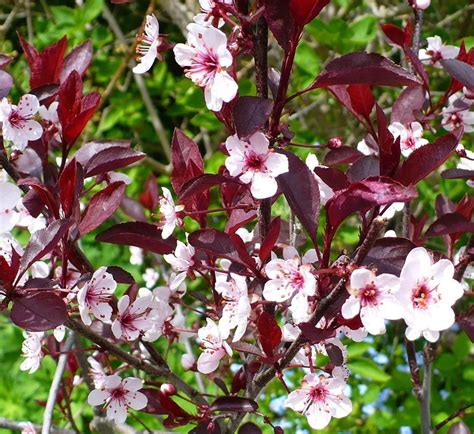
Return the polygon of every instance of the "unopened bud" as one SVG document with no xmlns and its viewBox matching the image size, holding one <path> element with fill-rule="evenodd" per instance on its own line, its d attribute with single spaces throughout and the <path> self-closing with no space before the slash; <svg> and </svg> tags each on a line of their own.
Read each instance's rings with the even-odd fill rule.
<svg viewBox="0 0 474 434">
<path fill-rule="evenodd" d="M 175 386 L 173 384 L 167 383 L 163 383 L 160 387 L 160 391 L 164 394 L 168 396 L 170 396 L 176 394 L 177 391 Z"/>
<path fill-rule="evenodd" d="M 339 137 L 335 137 L 328 140 L 327 146 L 331 149 L 337 149 L 342 147 L 343 146 L 343 142 L 341 138 Z"/>
<path fill-rule="evenodd" d="M 430 6 L 431 0 L 414 0 L 413 5 L 413 6 L 415 9 L 424 10 L 428 8 Z"/>
</svg>

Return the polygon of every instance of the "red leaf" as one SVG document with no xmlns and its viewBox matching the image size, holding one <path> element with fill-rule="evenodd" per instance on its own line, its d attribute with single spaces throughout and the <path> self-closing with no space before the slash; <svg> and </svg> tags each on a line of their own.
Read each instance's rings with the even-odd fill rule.
<svg viewBox="0 0 474 434">
<path fill-rule="evenodd" d="M 12 76 L 8 73 L 4 71 L 0 70 L 0 98 L 3 98 L 8 95 L 9 92 L 13 85 L 13 80 Z"/>
<path fill-rule="evenodd" d="M 185 201 L 189 200 L 194 196 L 208 191 L 211 187 L 225 183 L 232 183 L 241 184 L 237 179 L 228 177 L 222 175 L 214 174 L 204 174 L 192 179 L 182 186 L 182 188 L 179 194 L 180 201 Z"/>
<path fill-rule="evenodd" d="M 262 263 L 265 263 L 268 258 L 280 235 L 281 221 L 280 217 L 276 217 L 270 224 L 268 231 L 261 245 L 259 252 L 259 257 Z"/>
<path fill-rule="evenodd" d="M 278 324 L 273 315 L 265 311 L 263 311 L 258 318 L 257 323 L 257 328 L 259 333 L 259 337 L 261 345 L 265 353 L 268 357 L 272 357 L 275 349 L 281 342 L 282 334 L 281 330 Z"/>
<path fill-rule="evenodd" d="M 364 117 L 368 119 L 375 103 L 373 95 L 370 86 L 366 84 L 352 84 L 348 86 L 347 90 L 349 94 L 352 105 L 355 111 Z"/>
<path fill-rule="evenodd" d="M 440 61 L 443 66 L 454 79 L 458 81 L 463 85 L 467 87 L 469 90 L 474 91 L 474 67 L 462 61 L 455 59 L 443 59 Z"/>
<path fill-rule="evenodd" d="M 354 52 L 342 56 L 330 62 L 309 88 L 312 89 L 337 85 L 352 84 L 363 84 L 387 86 L 411 86 L 421 84 L 420 80 L 415 76 L 390 60 L 378 54 L 362 52 Z"/>
<path fill-rule="evenodd" d="M 308 233 L 314 244 L 316 244 L 317 228 L 319 218 L 320 204 L 320 196 L 318 184 L 314 175 L 304 162 L 299 159 L 295 154 L 282 150 L 278 150 L 279 153 L 287 156 L 289 163 L 289 171 L 277 177 L 277 181 L 279 186 L 283 192 L 290 207 Z"/>
<path fill-rule="evenodd" d="M 290 0 L 290 6 L 291 12 L 297 25 L 301 27 L 308 23 L 318 16 L 322 9 L 328 4 L 330 0 Z"/>
<path fill-rule="evenodd" d="M 427 176 L 445 162 L 454 151 L 460 139 L 458 132 L 450 133 L 440 137 L 433 143 L 424 146 L 415 150 L 402 165 L 398 171 L 395 179 L 405 185 L 415 184 Z"/>
<path fill-rule="evenodd" d="M 411 122 L 416 121 L 416 116 L 415 114 L 421 110 L 425 101 L 425 92 L 422 86 L 415 86 L 407 88 L 403 91 L 395 102 L 392 108 L 391 119 L 391 123 L 395 122 L 399 122 L 405 125 L 409 125 Z"/>
<path fill-rule="evenodd" d="M 394 202 L 404 202 L 412 199 L 417 196 L 416 188 L 412 186 L 406 187 L 391 179 L 386 177 L 371 178 L 352 184 L 349 188 L 336 192 L 334 197 L 329 200 L 326 205 L 327 221 L 334 231 L 346 217 L 355 212 L 365 211 L 376 206 L 390 204 Z"/>
<path fill-rule="evenodd" d="M 47 227 L 36 232 L 32 235 L 26 247 L 20 262 L 19 274 L 17 280 L 23 275 L 32 264 L 52 251 L 58 244 L 60 240 L 67 232 L 74 222 L 71 220 L 68 219 L 64 220 L 57 220 L 47 226 Z"/>
<path fill-rule="evenodd" d="M 268 26 L 279 44 L 285 51 L 289 51 L 289 46 L 295 27 L 295 23 L 290 8 L 290 0 L 280 0 L 276 1 L 272 0 L 264 0 L 264 15 Z"/>
<path fill-rule="evenodd" d="M 334 190 L 337 191 L 348 187 L 349 183 L 346 174 L 338 169 L 320 166 L 316 166 L 314 171 L 323 181 L 326 184 Z"/>
<path fill-rule="evenodd" d="M 162 239 L 161 232 L 155 225 L 142 222 L 129 222 L 112 226 L 95 237 L 97 241 L 115 244 L 140 247 L 145 250 L 160 254 L 168 254 L 173 252 L 176 246 L 176 239 L 172 236 L 166 239 Z"/>
<path fill-rule="evenodd" d="M 90 64 L 92 60 L 92 44 L 90 40 L 87 40 L 81 44 L 73 49 L 64 59 L 59 77 L 61 83 L 65 81 L 72 72 L 73 71 L 77 71 L 81 77 L 84 75 Z"/>
<path fill-rule="evenodd" d="M 255 412 L 258 408 L 258 404 L 254 400 L 246 398 L 235 396 L 227 396 L 225 397 L 220 397 L 215 400 L 210 407 L 210 411 L 221 411 L 244 412 Z"/>
<path fill-rule="evenodd" d="M 136 283 L 134 277 L 128 272 L 122 268 L 117 266 L 108 266 L 107 268 L 107 272 L 111 274 L 116 282 L 119 283 L 125 284 L 132 285 Z"/>
<path fill-rule="evenodd" d="M 232 261 L 250 268 L 251 270 L 255 270 L 256 266 L 255 262 L 245 249 L 245 246 L 242 241 L 238 236 L 232 235 L 213 229 L 201 229 L 190 234 L 188 239 L 190 244 L 197 249 L 212 256 L 220 258 L 226 258 Z"/>
<path fill-rule="evenodd" d="M 86 177 L 94 176 L 116 170 L 130 165 L 144 158 L 145 154 L 123 146 L 118 146 L 114 147 L 109 147 L 99 152 L 90 159 L 85 167 Z"/>
<path fill-rule="evenodd" d="M 329 338 L 334 337 L 336 331 L 328 329 L 323 329 L 319 328 L 312 324 L 307 322 L 299 323 L 298 326 L 300 328 L 301 332 L 306 339 L 312 344 L 317 344 Z"/>
<path fill-rule="evenodd" d="M 94 195 L 91 199 L 84 213 L 81 221 L 79 225 L 79 232 L 81 236 L 95 229 L 113 215 L 120 205 L 124 196 L 126 186 L 125 183 L 119 181 L 110 184 L 105 188 Z"/>
<path fill-rule="evenodd" d="M 381 28 L 386 37 L 394 44 L 400 46 L 398 47 L 403 47 L 405 44 L 405 34 L 404 30 L 399 27 L 392 24 L 382 24 Z"/>
<path fill-rule="evenodd" d="M 425 236 L 429 238 L 439 236 L 458 233 L 474 233 L 474 223 L 470 222 L 467 218 L 460 214 L 455 212 L 456 213 L 449 213 L 445 214 L 438 219 L 430 226 L 426 232 Z"/>
<path fill-rule="evenodd" d="M 78 166 L 80 173 L 82 170 L 74 158 L 65 167 L 58 180 L 61 205 L 66 217 L 70 217 L 73 211 L 74 206 L 76 203 L 82 189 L 83 184 L 82 173 L 78 174 Z"/>
<path fill-rule="evenodd" d="M 406 49 L 405 47 L 405 54 L 410 62 L 413 66 L 416 72 L 422 80 L 425 90 L 429 92 L 430 89 L 429 84 L 429 79 L 425 69 L 417 54 L 415 54 L 411 48 L 407 47 Z"/>
<path fill-rule="evenodd" d="M 342 146 L 336 149 L 332 149 L 326 154 L 324 162 L 330 166 L 342 164 L 348 164 L 352 163 L 356 161 L 364 155 L 356 149 L 352 148 L 348 146 Z"/>
<path fill-rule="evenodd" d="M 377 104 L 376 106 L 378 134 L 377 140 L 379 148 L 380 168 L 380 175 L 392 176 L 398 168 L 401 156 L 400 143 L 400 138 L 395 139 L 390 131 L 389 132 L 387 119 L 381 107 Z"/>
<path fill-rule="evenodd" d="M 347 176 L 347 180 L 346 185 L 341 188 L 333 189 L 334 190 L 339 190 L 348 187 L 347 183 L 352 183 L 356 182 L 361 181 L 370 177 L 380 176 L 380 165 L 379 158 L 373 155 L 369 155 L 363 157 L 359 159 L 351 165 L 346 174 Z"/>
<path fill-rule="evenodd" d="M 62 298 L 52 291 L 35 290 L 27 293 L 27 295 L 15 298 L 11 312 L 11 319 L 16 325 L 30 332 L 39 332 L 53 329 L 63 324 L 67 318 L 67 308 Z"/>
<path fill-rule="evenodd" d="M 448 169 L 442 172 L 441 176 L 445 179 L 474 179 L 474 170 L 460 169 L 454 168 L 452 169 Z"/>
<path fill-rule="evenodd" d="M 233 108 L 233 115 L 234 125 L 238 136 L 242 139 L 246 139 L 257 131 L 262 129 L 267 121 L 272 110 L 273 105 L 271 100 L 265 98 L 253 96 L 241 96 L 237 101 Z"/>
<path fill-rule="evenodd" d="M 152 174 L 150 174 L 147 179 L 145 183 L 145 187 L 143 192 L 139 194 L 139 199 L 141 204 L 147 209 L 152 212 L 155 210 L 158 205 L 159 201 L 159 194 L 158 185 L 156 177 Z"/>
</svg>

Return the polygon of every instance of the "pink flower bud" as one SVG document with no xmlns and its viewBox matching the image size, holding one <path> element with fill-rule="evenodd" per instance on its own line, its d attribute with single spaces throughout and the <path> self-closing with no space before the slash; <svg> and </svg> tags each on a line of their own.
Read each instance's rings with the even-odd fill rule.
<svg viewBox="0 0 474 434">
<path fill-rule="evenodd" d="M 431 0 L 416 0 L 413 2 L 413 6 L 415 9 L 424 10 L 428 8 L 430 6 Z"/>
<path fill-rule="evenodd" d="M 343 146 L 343 142 L 341 138 L 339 137 L 335 137 L 328 140 L 327 146 L 331 149 L 337 149 Z"/>
<path fill-rule="evenodd" d="M 188 370 L 192 369 L 195 363 L 195 359 L 193 355 L 189 354 L 183 354 L 181 359 L 182 365 L 185 370 Z"/>
<path fill-rule="evenodd" d="M 170 396 L 176 394 L 177 391 L 175 386 L 173 384 L 167 383 L 163 383 L 160 387 L 160 391 L 164 394 L 168 396 Z"/>
</svg>

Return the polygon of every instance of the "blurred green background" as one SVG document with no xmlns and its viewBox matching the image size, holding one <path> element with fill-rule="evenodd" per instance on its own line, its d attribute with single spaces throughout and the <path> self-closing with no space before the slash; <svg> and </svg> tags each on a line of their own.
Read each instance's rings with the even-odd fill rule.
<svg viewBox="0 0 474 434">
<path fill-rule="evenodd" d="M 94 58 L 85 79 L 87 89 L 103 93 L 114 77 L 118 78 L 108 98 L 89 124 L 82 141 L 112 138 L 131 139 L 135 147 L 146 152 L 151 158 L 125 172 L 135 181 L 127 188 L 127 195 L 136 199 L 149 173 L 154 172 L 161 185 L 169 185 L 169 162 L 165 152 L 175 127 L 181 128 L 198 142 L 205 157 L 207 171 L 216 173 L 225 156 L 216 150 L 226 134 L 221 125 L 205 107 L 201 90 L 184 77 L 170 51 L 144 76 L 145 96 L 149 95 L 153 108 L 145 106 L 143 92 L 126 63 L 135 36 L 149 4 L 141 0 L 131 4 L 113 5 L 104 0 L 66 1 L 4 1 L 0 2 L 0 52 L 17 57 L 7 70 L 13 75 L 16 84 L 10 96 L 15 100 L 28 90 L 28 71 L 16 35 L 17 31 L 41 49 L 67 34 L 69 49 L 90 38 L 93 43 Z M 350 391 L 354 409 L 351 415 L 341 420 L 333 419 L 326 433 L 418 433 L 418 404 L 412 394 L 410 378 L 400 337 L 403 333 L 401 324 L 390 325 L 387 335 L 369 339 L 364 343 L 349 343 Z M 377 51 L 400 63 L 400 52 L 388 45 L 378 25 L 388 22 L 402 26 L 412 13 L 405 1 L 355 0 L 334 0 L 320 17 L 307 26 L 304 38 L 298 49 L 291 89 L 299 89 L 310 83 L 326 62 L 339 55 L 358 50 Z M 54 370 L 54 362 L 47 357 L 39 371 L 32 375 L 19 371 L 22 336 L 20 330 L 10 325 L 4 313 L 0 318 L 0 416 L 17 421 L 28 420 L 41 424 L 43 407 Z M 440 345 L 442 353 L 434 363 L 432 407 L 433 422 L 437 423 L 463 405 L 474 401 L 474 357 L 472 344 L 463 332 L 446 332 Z M 365 133 L 348 113 L 324 91 L 316 91 L 292 102 L 290 115 L 285 118 L 296 135 L 295 142 L 313 144 L 339 135 L 347 145 L 355 146 Z M 427 36 L 438 35 L 451 44 L 458 46 L 463 38 L 468 48 L 474 45 L 474 8 L 471 0 L 437 0 L 425 13 L 422 31 L 422 45 Z M 171 42 L 182 42 L 185 25 L 198 9 L 198 1 L 158 0 L 155 13 L 160 21 L 160 30 Z M 259 402 L 261 411 L 290 432 L 302 433 L 311 432 L 304 418 L 283 408 L 284 390 L 276 381 L 266 389 Z M 416 215 L 427 211 L 433 218 L 435 197 L 442 192 L 455 202 L 468 191 L 464 181 L 444 181 L 435 175 L 419 184 L 420 197 L 414 207 Z M 94 240 L 97 230 L 83 241 L 83 250 L 94 265 L 119 265 L 131 271 L 139 281 L 144 267 L 130 266 L 128 249 L 117 246 L 99 245 Z M 81 432 L 87 433 L 92 410 L 86 403 L 87 389 L 81 385 L 73 394 L 72 410 Z M 340 230 L 335 249 L 350 249 L 359 239 L 356 219 L 346 221 Z M 251 58 L 241 59 L 238 88 L 243 96 L 255 93 Z M 376 88 L 375 93 L 384 110 L 391 106 L 401 89 Z M 442 70 L 430 70 L 435 99 L 448 85 L 449 79 Z M 281 51 L 273 42 L 269 54 L 270 66 L 279 68 Z M 179 372 L 181 348 L 170 349 L 170 364 Z M 288 218 L 288 207 L 281 199 L 274 207 L 273 213 Z M 151 429 L 163 428 L 157 418 L 139 415 Z M 288 378 L 289 387 L 298 385 L 303 373 L 289 371 Z M 443 250 L 442 239 L 433 239 L 429 247 Z M 467 134 L 462 143 L 472 150 L 472 134 Z M 251 418 L 260 426 L 271 432 L 261 419 Z M 221 228 L 223 221 L 213 216 L 212 223 Z M 474 429 L 474 416 L 463 419 Z M 296 152 L 304 158 L 309 151 L 297 148 Z M 185 379 L 194 383 L 194 375 L 187 373 Z M 129 417 L 128 423 L 140 428 L 139 424 Z M 454 157 L 447 165 L 453 166 L 457 163 Z M 57 424 L 64 426 L 57 412 Z M 215 393 L 217 388 L 210 386 L 209 393 Z M 124 42 L 116 35 L 123 32 Z M 324 154 L 317 152 L 321 162 Z M 176 430 L 188 432 L 189 427 Z M 186 222 L 190 229 L 194 222 Z"/>
</svg>

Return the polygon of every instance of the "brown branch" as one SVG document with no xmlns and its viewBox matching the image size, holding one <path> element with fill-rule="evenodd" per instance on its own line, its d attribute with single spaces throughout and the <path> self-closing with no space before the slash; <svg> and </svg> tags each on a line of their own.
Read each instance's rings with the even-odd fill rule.
<svg viewBox="0 0 474 434">
<path fill-rule="evenodd" d="M 441 422 L 437 424 L 434 428 L 435 431 L 439 431 L 442 428 L 452 420 L 458 417 L 462 417 L 465 415 L 465 411 L 470 408 L 474 407 L 474 403 L 472 403 L 462 407 L 458 410 L 449 416 Z"/>
<path fill-rule="evenodd" d="M 408 363 L 410 371 L 413 388 L 414 394 L 419 402 L 422 398 L 422 388 L 419 370 L 418 364 L 416 358 L 416 353 L 414 343 L 405 338 L 405 344 L 407 356 Z"/>
</svg>

